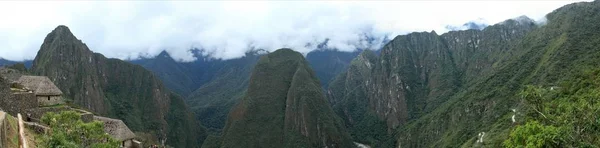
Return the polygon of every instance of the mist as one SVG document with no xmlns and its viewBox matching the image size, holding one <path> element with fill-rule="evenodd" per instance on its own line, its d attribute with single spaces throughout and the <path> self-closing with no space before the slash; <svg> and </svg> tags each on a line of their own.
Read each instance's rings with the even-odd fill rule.
<svg viewBox="0 0 600 148">
<path fill-rule="evenodd" d="M 0 58 L 11 60 L 29 60 L 34 58 L 45 36 L 58 25 L 67 25 L 76 36 L 88 45 L 90 49 L 111 58 L 130 59 L 155 56 L 165 50 L 178 61 L 196 61 L 188 49 L 195 48 L 203 49 L 205 54 L 218 59 L 229 59 L 241 57 L 250 49 L 263 49 L 271 51 L 281 48 L 291 48 L 302 53 L 307 53 L 317 48 L 319 44 L 327 40 L 327 47 L 343 51 L 351 51 L 361 48 L 377 49 L 382 46 L 380 42 L 384 39 L 416 31 L 429 31 L 434 30 L 438 33 L 443 33 L 449 30 L 447 26 L 460 26 L 468 22 L 485 20 L 490 25 L 523 15 L 542 21 L 544 15 L 561 6 L 576 1 L 539 1 L 479 2 L 471 1 L 457 2 L 443 1 L 439 2 L 431 1 L 420 2 L 400 1 L 353 1 L 349 2 L 335 1 L 318 2 L 314 1 L 303 2 L 289 1 L 278 2 L 270 1 L 230 1 L 216 2 L 176 1 L 172 2 L 162 1 L 111 1 L 107 2 L 85 1 L 67 1 L 33 2 L 8 1 L 0 3 L 0 44 Z M 368 43 L 367 38 L 374 40 Z"/>
</svg>

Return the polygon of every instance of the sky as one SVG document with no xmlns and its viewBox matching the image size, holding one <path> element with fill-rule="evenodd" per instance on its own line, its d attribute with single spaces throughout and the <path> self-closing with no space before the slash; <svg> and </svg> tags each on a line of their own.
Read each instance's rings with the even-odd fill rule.
<svg viewBox="0 0 600 148">
<path fill-rule="evenodd" d="M 375 49 L 380 48 L 382 44 L 370 44 L 365 41 L 365 35 L 369 35 L 377 41 L 413 32 L 430 31 L 434 30 L 439 34 L 447 32 L 446 26 L 459 26 L 470 21 L 483 22 L 489 24 L 493 24 L 524 15 L 538 21 L 543 20 L 545 15 L 553 10 L 576 1 L 537 1 L 451 1 L 446 1 L 110 1 L 106 2 L 96 1 L 0 1 L 0 58 L 17 61 L 34 59 L 46 35 L 59 25 L 66 25 L 76 37 L 84 42 L 91 50 L 112 58 L 127 59 L 134 59 L 142 57 L 153 57 L 165 49 L 176 60 L 184 62 L 196 60 L 190 52 L 191 48 L 204 49 L 204 54 L 221 59 L 229 59 L 241 57 L 250 49 L 264 49 L 270 51 L 286 47 L 304 53 L 315 50 L 317 45 L 327 39 L 328 48 L 344 51 L 352 51 L 358 48 L 366 48 Z"/>
</svg>

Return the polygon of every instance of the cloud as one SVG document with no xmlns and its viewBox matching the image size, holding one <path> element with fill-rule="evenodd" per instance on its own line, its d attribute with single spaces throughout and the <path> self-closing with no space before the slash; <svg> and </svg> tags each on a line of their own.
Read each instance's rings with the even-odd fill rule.
<svg viewBox="0 0 600 148">
<path fill-rule="evenodd" d="M 89 46 L 93 51 L 101 53 L 108 57 L 123 59 L 154 56 L 165 50 L 180 61 L 196 60 L 191 55 L 189 49 L 193 47 L 205 49 L 206 53 L 216 58 L 229 59 L 243 56 L 246 51 L 252 48 L 259 48 L 271 51 L 286 47 L 305 53 L 315 49 L 317 45 L 328 39 L 327 47 L 345 51 L 351 51 L 357 48 L 377 48 L 381 44 L 367 44 L 365 34 L 376 40 L 416 31 L 429 31 L 434 30 L 439 33 L 448 32 L 447 25 L 459 26 L 467 22 L 481 18 L 492 24 L 523 15 L 539 20 L 543 19 L 545 14 L 572 1 L 502 1 L 498 2 L 484 1 L 464 1 L 460 2 L 438 1 L 413 2 L 409 1 L 309 1 L 305 2 L 289 1 L 116 1 L 101 2 L 92 1 L 4 1 L 0 3 L 0 48 L 0 57 L 11 60 L 33 59 L 45 36 L 55 27 L 62 24 L 67 25 L 75 35 Z"/>
</svg>

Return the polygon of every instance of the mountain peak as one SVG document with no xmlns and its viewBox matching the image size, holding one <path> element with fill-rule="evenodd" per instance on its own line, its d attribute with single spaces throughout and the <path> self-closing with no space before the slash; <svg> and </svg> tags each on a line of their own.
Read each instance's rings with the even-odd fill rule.
<svg viewBox="0 0 600 148">
<path fill-rule="evenodd" d="M 51 32 L 67 32 L 71 33 L 70 32 L 69 28 L 65 25 L 59 25 Z"/>
<path fill-rule="evenodd" d="M 516 26 L 525 25 L 530 25 L 535 23 L 536 22 L 532 19 L 524 15 L 518 17 L 506 20 L 498 24 L 507 25 L 518 25 Z"/>
<path fill-rule="evenodd" d="M 268 57 L 275 60 L 279 59 L 286 60 L 304 60 L 304 56 L 300 53 L 288 48 L 281 48 L 283 49 L 279 49 L 269 54 L 267 54 Z"/>
<path fill-rule="evenodd" d="M 62 50 L 62 48 L 56 48 L 52 46 L 65 46 L 65 43 L 68 44 L 80 46 L 81 45 L 86 46 L 82 42 L 75 37 L 67 26 L 63 25 L 59 25 L 51 32 L 46 36 L 43 43 L 42 42 L 42 47 L 39 52 L 38 50 L 38 55 L 42 52 L 46 50 Z M 87 46 L 83 48 L 87 49 Z"/>
<path fill-rule="evenodd" d="M 227 123 L 222 135 L 221 147 L 237 147 L 241 145 L 248 147 L 353 147 L 352 139 L 345 130 L 343 126 L 327 103 L 316 76 L 301 54 L 290 49 L 284 48 L 263 56 L 255 66 L 251 76 L 246 94 L 235 107 L 230 110 Z"/>
<path fill-rule="evenodd" d="M 167 58 L 171 58 L 169 53 L 167 51 L 163 50 L 163 51 L 159 53 L 156 57 L 157 58 L 163 58 L 161 57 Z"/>
<path fill-rule="evenodd" d="M 68 27 L 64 25 L 59 25 L 51 32 L 46 36 L 45 42 L 49 41 L 49 39 L 51 39 L 50 41 L 54 40 L 55 39 L 63 39 L 67 40 L 69 39 L 73 39 L 77 40 L 75 36 L 72 33 Z"/>
</svg>

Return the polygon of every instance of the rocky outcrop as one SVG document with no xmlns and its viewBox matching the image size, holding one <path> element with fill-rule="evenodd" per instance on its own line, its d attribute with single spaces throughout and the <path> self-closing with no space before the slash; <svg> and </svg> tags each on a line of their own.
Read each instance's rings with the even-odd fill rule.
<svg viewBox="0 0 600 148">
<path fill-rule="evenodd" d="M 355 146 L 338 118 L 327 104 L 316 76 L 300 53 L 287 49 L 281 49 L 261 57 L 253 71 L 247 92 L 243 99 L 230 111 L 226 126 L 222 134 L 221 147 L 351 147 Z"/>
<path fill-rule="evenodd" d="M 101 115 L 121 119 L 136 132 L 143 132 L 154 133 L 159 141 L 166 140 L 167 144 L 177 147 L 199 147 L 205 135 L 203 130 L 183 102 L 182 98 L 169 91 L 153 74 L 142 67 L 116 59 L 109 59 L 100 54 L 92 52 L 82 41 L 77 39 L 66 26 L 59 26 L 47 35 L 35 59 L 31 70 L 34 74 L 48 76 L 63 92 L 65 97 L 77 105 Z"/>
</svg>

